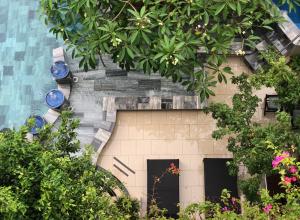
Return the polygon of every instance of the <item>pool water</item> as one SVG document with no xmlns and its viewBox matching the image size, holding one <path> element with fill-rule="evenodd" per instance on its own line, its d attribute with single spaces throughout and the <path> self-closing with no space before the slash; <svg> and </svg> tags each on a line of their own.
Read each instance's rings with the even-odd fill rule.
<svg viewBox="0 0 300 220">
<path fill-rule="evenodd" d="M 38 0 L 0 0 L 0 129 L 7 127 L 9 128 L 18 127 L 26 122 L 26 118 L 30 115 L 42 115 L 49 109 L 45 103 L 45 96 L 48 91 L 56 87 L 55 83 L 52 79 L 50 69 L 52 62 L 52 49 L 59 46 L 59 44 L 41 21 L 38 12 Z"/>
<path fill-rule="evenodd" d="M 288 14 L 291 19 L 296 25 L 300 30 L 300 6 L 296 6 L 296 11 L 294 10 L 288 13 Z M 283 4 L 285 5 L 279 6 L 280 10 L 290 11 L 289 10 L 289 8 L 287 4 Z M 278 4 L 278 0 L 274 0 L 275 4 L 279 5 Z"/>
</svg>

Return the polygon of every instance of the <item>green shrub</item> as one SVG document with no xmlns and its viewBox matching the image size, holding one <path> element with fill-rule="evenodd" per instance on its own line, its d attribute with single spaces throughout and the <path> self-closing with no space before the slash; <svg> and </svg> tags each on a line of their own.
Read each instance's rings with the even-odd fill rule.
<svg viewBox="0 0 300 220">
<path fill-rule="evenodd" d="M 258 176 L 254 177 L 253 177 L 246 180 L 240 180 L 238 184 L 239 184 L 239 187 L 243 193 L 246 197 L 247 200 L 251 202 L 257 202 L 259 201 L 259 197 L 258 193 L 260 185 L 260 177 Z"/>
</svg>

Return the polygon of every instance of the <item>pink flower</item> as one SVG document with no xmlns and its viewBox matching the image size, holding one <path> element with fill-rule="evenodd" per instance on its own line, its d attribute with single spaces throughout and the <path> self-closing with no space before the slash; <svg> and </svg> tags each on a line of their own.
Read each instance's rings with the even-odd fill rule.
<svg viewBox="0 0 300 220">
<path fill-rule="evenodd" d="M 267 204 L 263 209 L 263 210 L 265 213 L 269 213 L 272 208 L 272 205 L 271 204 Z"/>
<path fill-rule="evenodd" d="M 291 184 L 292 180 L 292 178 L 288 177 L 284 177 L 284 182 L 286 185 Z"/>
<path fill-rule="evenodd" d="M 296 173 L 297 171 L 297 167 L 292 165 L 292 167 L 291 165 L 289 169 L 290 173 Z"/>
<path fill-rule="evenodd" d="M 278 166 L 280 162 L 285 158 L 281 156 L 276 156 L 274 160 L 272 162 L 272 167 L 274 168 Z"/>
<path fill-rule="evenodd" d="M 174 163 L 171 163 L 169 168 L 167 168 L 167 171 L 172 174 L 176 175 L 180 175 L 179 174 L 181 170 L 179 168 L 178 169 Z"/>
<path fill-rule="evenodd" d="M 281 162 L 282 160 L 290 156 L 289 152 L 284 151 L 281 155 L 275 157 L 275 158 L 272 162 L 272 167 L 274 168 L 278 166 Z"/>
<path fill-rule="evenodd" d="M 294 176 L 292 177 L 291 178 L 292 182 L 296 182 L 297 180 L 298 179 Z"/>
<path fill-rule="evenodd" d="M 222 211 L 226 212 L 224 211 L 229 211 L 228 207 L 226 206 L 222 208 Z"/>
</svg>

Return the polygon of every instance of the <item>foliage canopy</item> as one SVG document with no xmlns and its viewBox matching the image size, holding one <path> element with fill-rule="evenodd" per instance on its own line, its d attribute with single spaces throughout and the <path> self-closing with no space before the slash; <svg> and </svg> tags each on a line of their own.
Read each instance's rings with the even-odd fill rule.
<svg viewBox="0 0 300 220">
<path fill-rule="evenodd" d="M 115 188 L 121 188 L 118 183 L 111 174 L 97 170 L 90 160 L 90 151 L 86 151 L 82 156 L 74 155 L 79 149 L 79 143 L 76 139 L 76 133 L 74 130 L 78 125 L 78 121 L 69 119 L 70 113 L 65 112 L 62 116 L 62 121 L 57 131 L 52 131 L 52 126 L 47 125 L 33 141 L 29 141 L 26 137 L 28 131 L 28 127 L 23 127 L 19 130 L 4 131 L 0 133 L 0 218 L 5 219 L 114 219 L 118 218 L 122 219 L 126 219 L 127 210 L 129 206 L 135 204 L 128 200 L 118 200 L 116 204 L 111 197 Z M 126 206 L 126 210 L 120 201 L 127 201 Z M 131 209 L 132 215 L 136 214 Z"/>
<path fill-rule="evenodd" d="M 230 67 L 220 68 L 230 50 L 230 45 L 238 38 L 244 48 L 250 48 L 260 38 L 255 34 L 262 30 L 270 30 L 273 23 L 282 20 L 278 9 L 271 0 L 229 0 L 225 1 L 215 0 L 142 0 L 121 1 L 109 0 L 40 0 L 42 15 L 45 15 L 45 22 L 51 26 L 50 31 L 58 36 L 62 36 L 69 48 L 73 50 L 73 56 L 81 58 L 80 66 L 87 69 L 96 65 L 97 56 L 105 53 L 111 55 L 114 61 L 118 63 L 122 68 L 131 69 L 138 69 L 148 74 L 158 72 L 165 77 L 172 78 L 174 82 L 180 82 L 190 90 L 197 91 L 203 100 L 214 94 L 211 88 L 217 84 L 216 78 L 219 82 L 226 81 L 226 73 L 231 73 Z M 300 0 L 287 1 L 291 6 Z M 208 75 L 207 69 L 212 70 Z M 240 56 L 245 52 L 240 51 Z M 284 4 L 286 0 L 281 0 Z"/>
</svg>

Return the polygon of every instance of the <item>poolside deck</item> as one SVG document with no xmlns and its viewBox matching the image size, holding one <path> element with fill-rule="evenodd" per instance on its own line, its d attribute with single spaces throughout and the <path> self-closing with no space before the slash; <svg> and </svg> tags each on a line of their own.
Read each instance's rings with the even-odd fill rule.
<svg viewBox="0 0 300 220">
<path fill-rule="evenodd" d="M 180 85 L 174 84 L 169 80 L 163 79 L 158 75 L 147 76 L 139 72 L 129 72 L 123 71 L 106 56 L 104 56 L 105 67 L 100 63 L 95 70 L 87 72 L 78 69 L 78 61 L 70 59 L 68 61 L 71 70 L 74 76 L 78 77 L 78 82 L 73 84 L 70 100 L 71 105 L 74 109 L 74 117 L 80 118 L 80 125 L 78 129 L 78 137 L 82 145 L 93 144 L 96 151 L 102 143 L 101 137 L 95 140 L 94 138 L 98 131 L 98 136 L 106 136 L 104 139 L 111 135 L 115 123 L 115 113 L 109 113 L 107 98 L 113 96 L 114 106 L 119 105 L 113 110 L 115 111 L 119 109 L 124 110 L 150 109 L 171 109 L 176 107 L 172 100 L 174 96 L 193 97 L 194 94 L 188 92 Z M 183 100 L 181 106 L 186 109 L 198 108 L 193 102 Z M 158 105 L 150 107 L 147 103 L 151 97 L 161 97 L 158 101 Z M 109 117 L 114 117 L 111 121 Z"/>
</svg>

